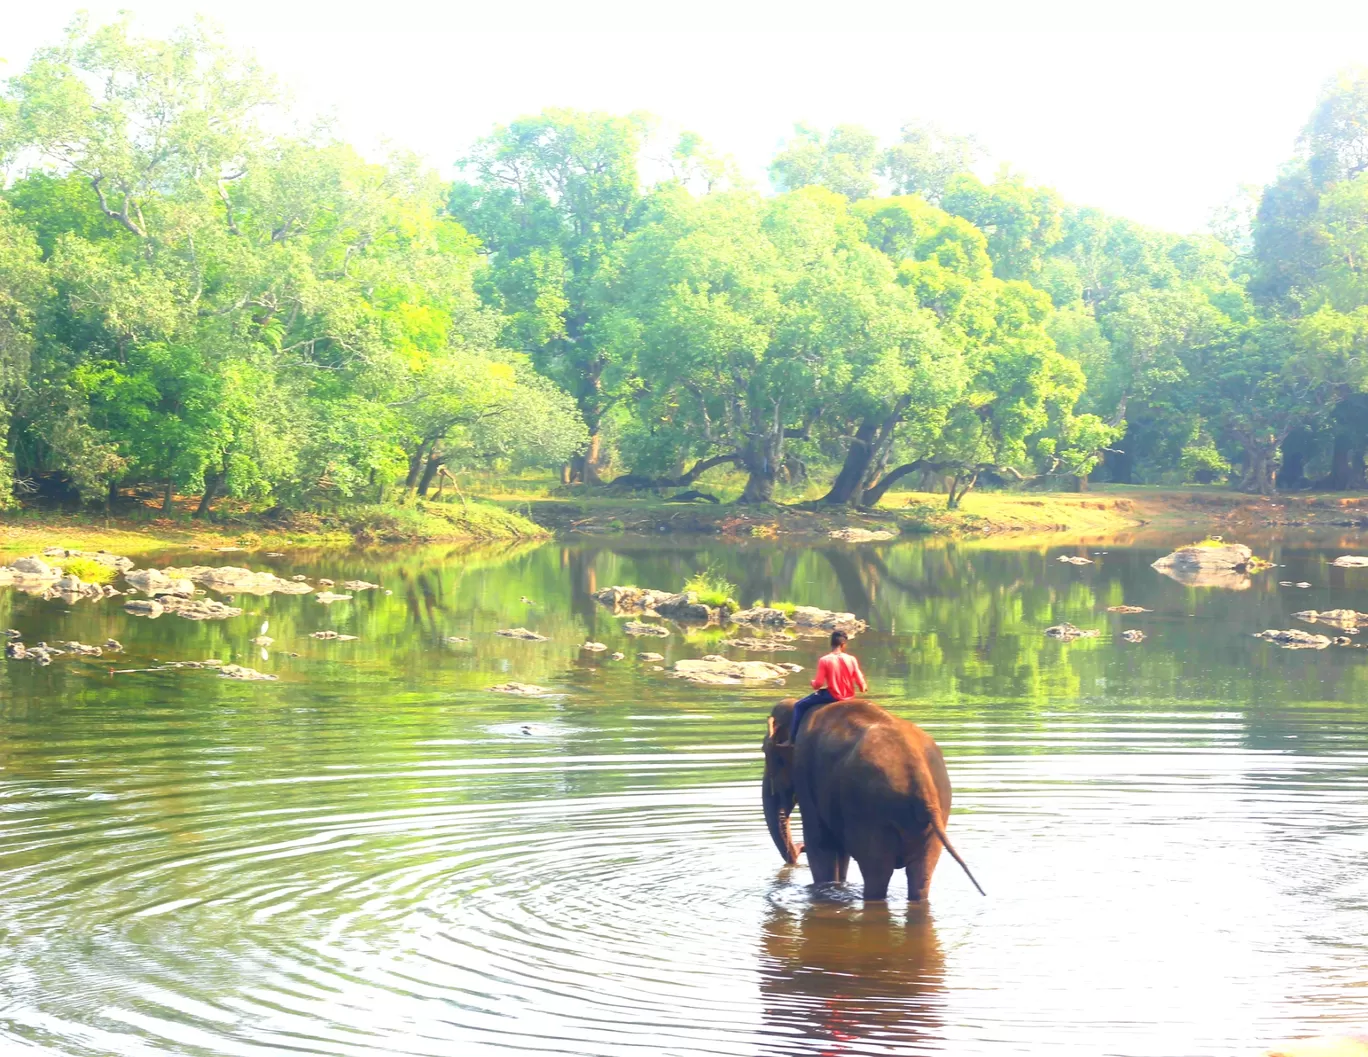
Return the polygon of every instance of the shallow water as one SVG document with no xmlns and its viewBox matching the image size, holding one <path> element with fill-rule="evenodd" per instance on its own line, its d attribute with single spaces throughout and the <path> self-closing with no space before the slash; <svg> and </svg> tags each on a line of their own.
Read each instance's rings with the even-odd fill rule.
<svg viewBox="0 0 1368 1057">
<path fill-rule="evenodd" d="M 1187 589 L 1148 568 L 1166 546 L 1101 546 L 1093 566 L 1062 565 L 1051 550 L 926 542 L 801 548 L 775 544 L 617 540 L 469 555 L 456 551 L 216 557 L 224 562 L 384 585 L 328 608 L 307 597 L 237 598 L 247 613 L 224 624 L 126 617 L 115 601 L 64 606 L 0 589 L 0 625 L 24 630 L 26 641 L 122 639 L 123 656 L 0 666 L 0 1050 L 77 1055 L 452 1054 L 1237 1054 L 1286 1036 L 1333 1032 L 1368 1022 L 1368 650 L 1284 651 L 1250 636 L 1301 609 L 1368 608 L 1368 572 L 1326 567 L 1356 542 L 1263 545 L 1282 564 L 1241 592 Z M 897 878 L 888 906 L 863 906 L 857 891 L 813 892 L 805 869 L 780 864 L 758 810 L 759 742 L 775 691 L 689 687 L 630 659 L 645 648 L 675 660 L 721 649 L 709 631 L 634 641 L 588 593 L 610 583 L 670 587 L 709 564 L 741 583 L 741 599 L 776 598 L 853 610 L 872 624 L 854 643 L 879 701 L 928 728 L 946 752 L 956 793 L 950 832 L 989 894 L 983 899 L 944 857 L 926 908 L 908 906 Z M 236 684 L 207 671 L 108 673 L 209 656 L 279 674 L 278 683 Z M 483 689 L 511 678 L 552 688 L 546 699 L 515 699 Z M 1041 634 L 1062 619 L 1104 633 L 1066 645 Z M 521 624 L 551 637 L 547 643 L 510 642 L 492 632 Z M 264 660 L 249 641 L 265 618 L 277 642 Z M 628 653 L 621 663 L 577 648 L 588 637 Z M 1104 611 L 1123 600 L 1155 611 L 1125 618 Z M 315 641 L 307 633 L 331 626 L 357 642 Z M 812 668 L 816 647 L 780 656 Z M 1149 633 L 1139 646 L 1120 640 L 1128 626 Z"/>
</svg>

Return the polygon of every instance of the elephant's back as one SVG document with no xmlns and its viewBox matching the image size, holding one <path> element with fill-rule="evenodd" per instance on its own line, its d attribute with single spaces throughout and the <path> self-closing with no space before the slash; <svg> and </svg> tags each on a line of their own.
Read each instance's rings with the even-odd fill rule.
<svg viewBox="0 0 1368 1057">
<path fill-rule="evenodd" d="M 822 707 L 815 712 L 809 731 L 814 731 L 820 718 L 823 736 L 831 739 L 829 745 L 848 757 L 855 771 L 860 772 L 859 784 L 864 795 L 894 803 L 923 796 L 933 791 L 942 825 L 949 816 L 952 791 L 942 753 L 932 736 L 916 724 L 896 716 L 874 703 L 859 698 Z"/>
</svg>

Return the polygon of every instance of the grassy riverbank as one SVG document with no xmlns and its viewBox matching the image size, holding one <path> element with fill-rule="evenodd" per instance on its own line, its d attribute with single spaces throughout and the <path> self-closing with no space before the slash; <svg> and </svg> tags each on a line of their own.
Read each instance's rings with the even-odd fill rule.
<svg viewBox="0 0 1368 1057">
<path fill-rule="evenodd" d="M 221 523 L 197 521 L 185 515 L 166 518 L 136 511 L 131 516 L 105 517 L 94 514 L 28 510 L 0 516 L 0 553 L 30 553 L 51 545 L 132 555 L 172 547 L 215 550 L 268 550 L 295 547 L 344 547 L 362 543 L 485 542 L 545 538 L 549 531 L 508 508 L 491 503 L 473 502 L 463 504 L 365 505 L 327 514 L 294 514 L 279 520 L 244 513 Z"/>
<path fill-rule="evenodd" d="M 327 514 L 296 513 L 280 519 L 242 513 L 216 523 L 195 521 L 186 513 L 164 519 L 151 509 L 120 517 L 28 510 L 0 518 L 0 551 L 18 554 L 56 545 L 134 554 L 170 547 L 265 550 L 305 546 L 349 546 L 357 543 L 490 542 L 546 538 L 552 535 L 685 534 L 818 539 L 849 528 L 905 536 L 930 534 L 974 538 L 1001 536 L 1100 537 L 1144 528 L 1238 532 L 1281 527 L 1368 527 L 1368 494 L 1334 494 L 1257 497 L 1220 489 L 1101 486 L 1088 493 L 972 492 L 957 510 L 947 510 L 943 494 L 895 492 L 873 511 L 852 511 L 805 504 L 744 507 L 732 504 L 670 503 L 659 498 L 614 496 L 601 491 L 561 494 L 535 489 L 503 489 L 483 500 L 359 506 Z"/>
</svg>

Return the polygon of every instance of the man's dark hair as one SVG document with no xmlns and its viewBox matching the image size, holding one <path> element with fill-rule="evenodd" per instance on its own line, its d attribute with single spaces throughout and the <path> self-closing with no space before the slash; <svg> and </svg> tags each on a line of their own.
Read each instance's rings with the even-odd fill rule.
<svg viewBox="0 0 1368 1057">
<path fill-rule="evenodd" d="M 843 631 L 838 630 L 832 632 L 830 642 L 833 649 L 839 646 L 845 645 L 848 641 L 848 635 Z"/>
</svg>

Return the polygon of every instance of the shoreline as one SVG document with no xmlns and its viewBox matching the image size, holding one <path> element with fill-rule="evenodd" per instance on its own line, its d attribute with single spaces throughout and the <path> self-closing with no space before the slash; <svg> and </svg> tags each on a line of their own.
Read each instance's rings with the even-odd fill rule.
<svg viewBox="0 0 1368 1057">
<path fill-rule="evenodd" d="M 933 537 L 1027 543 L 1095 539 L 1124 534 L 1185 530 L 1249 535 L 1289 528 L 1368 530 L 1368 494 L 1331 494 L 1258 497 L 1216 489 L 1168 489 L 1103 486 L 1085 493 L 980 492 L 967 495 L 960 510 L 946 510 L 944 495 L 900 493 L 892 498 L 897 505 L 866 511 L 777 505 L 756 507 L 669 504 L 653 499 L 626 500 L 596 496 L 471 502 L 468 507 L 433 503 L 356 509 L 333 515 L 298 514 L 280 522 L 246 515 L 227 523 L 197 522 L 187 518 L 136 518 L 30 510 L 0 518 L 0 553 L 37 552 L 50 545 L 136 554 L 168 549 L 242 551 L 451 543 L 471 546 L 568 538 L 679 535 L 743 539 L 840 540 L 833 533 L 847 533 L 856 544 L 871 534 L 881 541 Z"/>
</svg>

